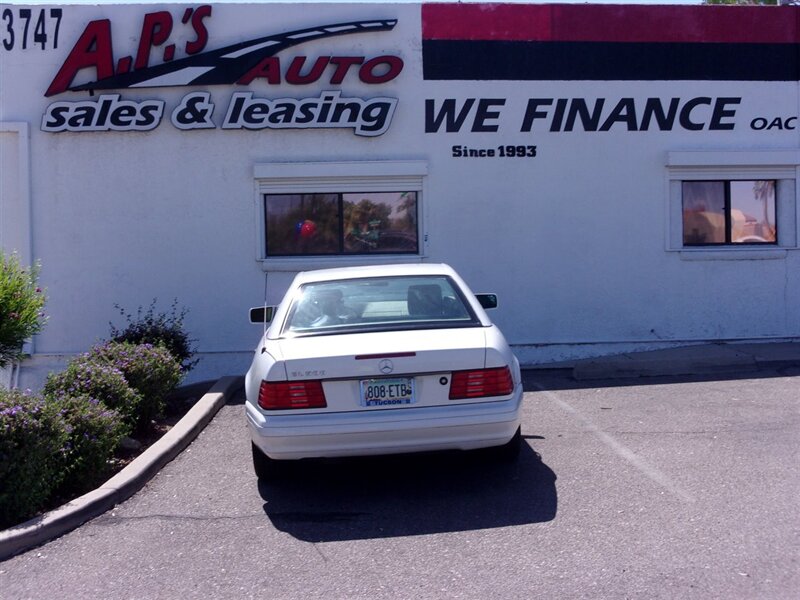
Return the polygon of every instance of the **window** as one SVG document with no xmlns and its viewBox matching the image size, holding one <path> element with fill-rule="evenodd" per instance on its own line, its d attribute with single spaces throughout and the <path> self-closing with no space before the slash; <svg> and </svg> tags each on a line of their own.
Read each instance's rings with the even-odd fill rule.
<svg viewBox="0 0 800 600">
<path fill-rule="evenodd" d="M 255 165 L 256 201 L 258 232 L 257 258 L 265 270 L 288 270 L 388 262 L 421 260 L 425 253 L 426 238 L 424 226 L 424 186 L 427 174 L 427 164 L 422 161 L 356 161 L 342 162 L 268 163 Z"/>
<path fill-rule="evenodd" d="M 417 254 L 419 249 L 418 239 L 417 192 L 413 191 L 385 192 L 264 194 L 264 211 L 266 222 L 266 256 L 307 256 L 353 254 Z"/>
<path fill-rule="evenodd" d="M 300 294 L 294 298 L 282 330 L 284 337 L 350 332 L 384 331 L 481 326 L 480 322 L 455 284 L 447 276 L 392 276 L 310 283 L 302 286 Z"/>
<path fill-rule="evenodd" d="M 667 152 L 668 211 L 666 250 L 680 252 L 681 260 L 743 260 L 780 259 L 787 256 L 787 251 L 798 249 L 800 221 L 797 209 L 797 183 L 800 153 L 796 151 L 775 150 L 729 151 L 699 150 Z"/>
<path fill-rule="evenodd" d="M 776 180 L 738 180 L 734 181 L 682 181 L 683 241 L 685 246 L 736 244 L 775 244 L 777 240 L 776 219 Z"/>
</svg>

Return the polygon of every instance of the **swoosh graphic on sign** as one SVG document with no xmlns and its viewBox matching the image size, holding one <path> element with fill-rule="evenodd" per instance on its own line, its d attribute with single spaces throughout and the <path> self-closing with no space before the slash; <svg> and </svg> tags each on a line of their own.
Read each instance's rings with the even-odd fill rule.
<svg viewBox="0 0 800 600">
<path fill-rule="evenodd" d="M 129 88 L 164 87 L 198 85 L 232 85 L 262 60 L 290 47 L 314 40 L 349 34 L 391 30 L 395 27 L 397 19 L 360 21 L 334 24 L 282 33 L 259 38 L 165 63 L 83 84 L 69 88 L 70 91 L 86 91 Z"/>
</svg>

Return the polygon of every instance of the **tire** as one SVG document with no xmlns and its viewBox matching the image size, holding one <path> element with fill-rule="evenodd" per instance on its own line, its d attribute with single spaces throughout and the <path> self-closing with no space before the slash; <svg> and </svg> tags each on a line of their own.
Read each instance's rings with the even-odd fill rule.
<svg viewBox="0 0 800 600">
<path fill-rule="evenodd" d="M 280 471 L 280 466 L 277 461 L 268 457 L 251 441 L 253 465 L 254 470 L 257 477 L 260 481 L 266 482 L 276 478 Z"/>
</svg>

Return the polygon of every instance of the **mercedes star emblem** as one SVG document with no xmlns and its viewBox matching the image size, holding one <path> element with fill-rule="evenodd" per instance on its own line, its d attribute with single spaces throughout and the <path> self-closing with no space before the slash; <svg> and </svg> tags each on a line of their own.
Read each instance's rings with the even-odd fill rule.
<svg viewBox="0 0 800 600">
<path fill-rule="evenodd" d="M 379 362 L 378 366 L 380 371 L 384 374 L 388 374 L 392 372 L 394 368 L 392 361 L 388 359 L 384 359 Z"/>
</svg>

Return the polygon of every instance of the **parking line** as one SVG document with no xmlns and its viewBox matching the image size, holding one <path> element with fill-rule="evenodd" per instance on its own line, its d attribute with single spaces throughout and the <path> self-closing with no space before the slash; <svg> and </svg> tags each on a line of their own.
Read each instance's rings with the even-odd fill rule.
<svg viewBox="0 0 800 600">
<path fill-rule="evenodd" d="M 584 427 L 593 433 L 619 456 L 632 465 L 654 482 L 663 487 L 677 497 L 686 502 L 694 502 L 694 498 L 660 470 L 650 464 L 630 449 L 610 435 L 602 430 L 587 417 L 556 394 L 535 382 L 534 387 L 543 393 L 563 410 L 570 413 L 582 423 Z"/>
</svg>

